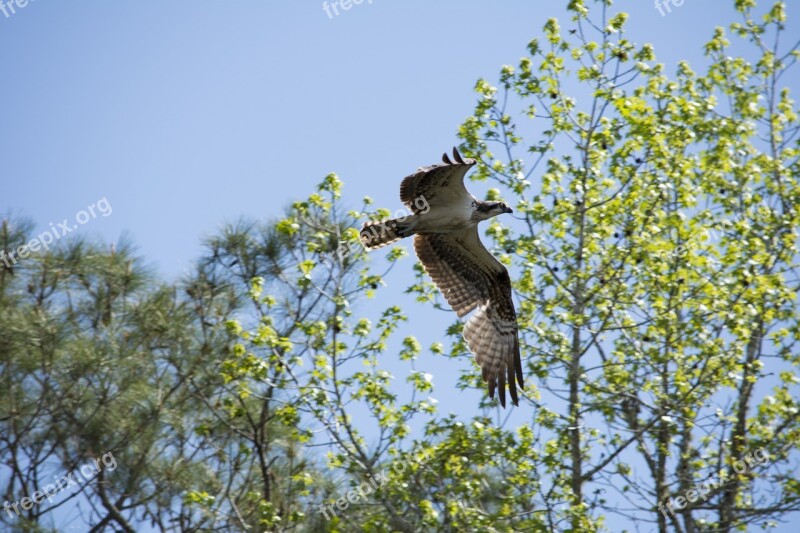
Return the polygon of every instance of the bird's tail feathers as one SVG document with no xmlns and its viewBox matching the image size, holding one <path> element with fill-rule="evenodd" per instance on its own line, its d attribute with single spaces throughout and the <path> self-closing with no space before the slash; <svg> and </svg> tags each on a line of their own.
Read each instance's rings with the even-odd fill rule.
<svg viewBox="0 0 800 533">
<path fill-rule="evenodd" d="M 360 232 L 360 238 L 365 247 L 370 250 L 382 247 L 390 244 L 400 239 L 414 234 L 414 229 L 416 222 L 413 216 L 411 217 L 404 217 L 382 221 L 365 222 Z"/>
</svg>

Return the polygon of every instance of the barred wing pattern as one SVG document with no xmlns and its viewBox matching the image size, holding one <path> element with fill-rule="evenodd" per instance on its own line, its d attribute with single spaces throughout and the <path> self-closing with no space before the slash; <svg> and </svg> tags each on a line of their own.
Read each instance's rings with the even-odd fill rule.
<svg viewBox="0 0 800 533">
<path fill-rule="evenodd" d="M 505 267 L 484 247 L 479 238 L 477 227 L 473 226 L 458 233 L 416 235 L 414 239 L 415 251 L 425 269 L 459 317 L 475 311 L 464 327 L 463 336 L 481 369 L 483 380 L 488 384 L 489 396 L 494 399 L 495 389 L 499 389 L 500 404 L 505 407 L 506 403 L 505 387 L 507 382 L 513 404 L 518 406 L 517 381 L 523 389 L 522 370 L 515 309 L 512 300 L 510 277 Z"/>
</svg>

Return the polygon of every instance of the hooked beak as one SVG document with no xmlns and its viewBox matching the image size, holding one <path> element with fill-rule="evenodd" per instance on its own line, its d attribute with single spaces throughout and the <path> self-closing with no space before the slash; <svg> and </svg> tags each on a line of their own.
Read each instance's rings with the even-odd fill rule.
<svg viewBox="0 0 800 533">
<path fill-rule="evenodd" d="M 505 206 L 507 207 L 505 208 L 504 213 L 513 213 L 513 210 L 509 207 Z"/>
</svg>

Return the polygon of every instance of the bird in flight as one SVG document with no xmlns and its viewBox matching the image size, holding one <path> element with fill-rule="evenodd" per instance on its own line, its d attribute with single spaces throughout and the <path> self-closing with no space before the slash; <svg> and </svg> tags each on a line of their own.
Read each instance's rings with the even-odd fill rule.
<svg viewBox="0 0 800 533">
<path fill-rule="evenodd" d="M 501 405 L 506 406 L 506 383 L 514 406 L 519 404 L 516 383 L 523 389 L 523 381 L 517 323 L 508 270 L 482 245 L 477 228 L 479 222 L 513 211 L 502 202 L 481 201 L 472 196 L 464 186 L 464 176 L 477 161 L 470 158 L 464 159 L 454 147 L 452 162 L 445 152 L 442 163 L 423 168 L 403 179 L 400 188 L 400 199 L 413 214 L 405 217 L 365 223 L 360 232 L 361 241 L 367 249 L 376 249 L 413 234 L 415 251 L 424 268 L 460 319 L 474 311 L 464 326 L 463 336 L 481 371 L 492 399 L 497 388 Z"/>
</svg>

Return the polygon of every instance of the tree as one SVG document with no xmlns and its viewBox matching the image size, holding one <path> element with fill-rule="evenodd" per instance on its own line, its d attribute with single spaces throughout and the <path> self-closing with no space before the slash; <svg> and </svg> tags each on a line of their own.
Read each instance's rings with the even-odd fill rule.
<svg viewBox="0 0 800 533">
<path fill-rule="evenodd" d="M 337 518 L 347 528 L 396 529 L 598 530 L 609 519 L 654 523 L 660 531 L 724 531 L 777 520 L 798 509 L 797 484 L 786 468 L 797 449 L 796 354 L 798 315 L 795 301 L 798 221 L 797 113 L 780 76 L 795 63 L 798 50 L 778 48 L 786 17 L 779 2 L 758 22 L 749 3 L 736 4 L 744 22 L 731 25 L 733 35 L 752 45 L 755 60 L 731 56 L 723 29 L 718 29 L 706 48 L 709 64 L 701 75 L 683 61 L 673 78 L 665 74 L 650 45 L 637 46 L 625 39 L 625 13 L 611 14 L 605 2 L 596 3 L 597 17 L 581 2 L 571 2 L 572 27 L 565 38 L 556 19 L 546 23 L 544 43 L 534 39 L 517 67 L 503 67 L 498 88 L 480 79 L 476 111 L 460 128 L 464 151 L 481 161 L 474 178 L 495 183 L 488 199 L 511 198 L 523 215 L 519 229 L 494 221 L 487 232 L 514 275 L 531 386 L 526 398 L 536 409 L 532 424 L 513 428 L 497 426 L 484 415 L 465 420 L 406 405 L 399 409 L 426 422 L 425 438 L 413 445 L 428 450 L 426 461 L 376 491 L 371 515 L 354 506 Z M 366 466 L 387 460 L 385 454 L 367 452 L 350 415 L 359 399 L 377 414 L 381 430 L 405 426 L 392 419 L 396 396 L 372 380 L 381 373 L 349 375 L 339 368 L 348 341 L 364 333 L 351 318 L 351 293 L 338 287 L 330 293 L 337 325 L 319 336 L 321 378 L 306 383 L 292 376 L 292 386 L 318 399 L 319 407 L 301 410 L 303 420 L 316 420 L 329 436 L 333 452 L 328 466 L 346 471 L 353 485 L 376 472 Z M 339 250 L 358 250 L 354 235 L 342 230 L 321 231 L 315 244 L 301 233 L 308 207 L 336 211 L 336 193 L 326 202 L 313 195 L 277 225 L 313 252 L 338 232 Z M 331 264 L 315 266 L 301 255 L 294 262 L 307 280 L 297 284 L 319 290 Z M 437 292 L 421 274 L 412 289 L 424 303 L 438 302 Z M 469 358 L 455 323 L 450 357 Z M 483 388 L 474 366 L 465 375 L 461 386 Z M 406 357 L 415 358 L 421 349 L 413 338 L 405 339 Z M 389 433 L 386 449 L 400 456 L 402 441 Z M 355 252 L 337 265 L 350 270 L 363 256 Z M 378 218 L 389 214 L 360 212 L 353 219 Z M 525 146 L 523 133 L 542 140 Z"/>
<path fill-rule="evenodd" d="M 719 27 L 705 49 L 709 64 L 702 75 L 684 61 L 673 78 L 665 74 L 649 45 L 638 47 L 625 38 L 625 13 L 609 14 L 607 4 L 599 1 L 600 20 L 593 19 L 582 1 L 569 3 L 574 15 L 566 37 L 555 19 L 547 22 L 544 41 L 534 40 L 518 67 L 503 67 L 498 89 L 482 79 L 476 86 L 482 100 L 460 130 L 466 153 L 483 161 L 475 178 L 492 181 L 515 199 L 525 219 L 519 234 L 495 222 L 489 231 L 518 271 L 521 322 L 530 355 L 530 371 L 537 376 L 537 423 L 553 431 L 546 449 L 557 458 L 542 505 L 553 514 L 550 497 L 571 502 L 566 516 L 573 530 L 589 530 L 601 523 L 601 511 L 615 513 L 620 500 L 627 502 L 624 516 L 656 522 L 660 531 L 732 530 L 753 523 L 764 524 L 798 508 L 798 484 L 784 470 L 798 445 L 797 368 L 798 315 L 796 300 L 798 204 L 797 112 L 781 77 L 798 59 L 797 45 L 784 50 L 780 45 L 786 16 L 779 1 L 758 22 L 754 2 L 736 2 L 742 21 L 731 25 L 732 34 L 751 46 L 755 60 L 732 56 L 726 32 Z M 522 130 L 542 139 L 526 147 Z M 541 172 L 541 186 L 530 183 Z M 630 464 L 644 465 L 634 475 Z"/>
</svg>

